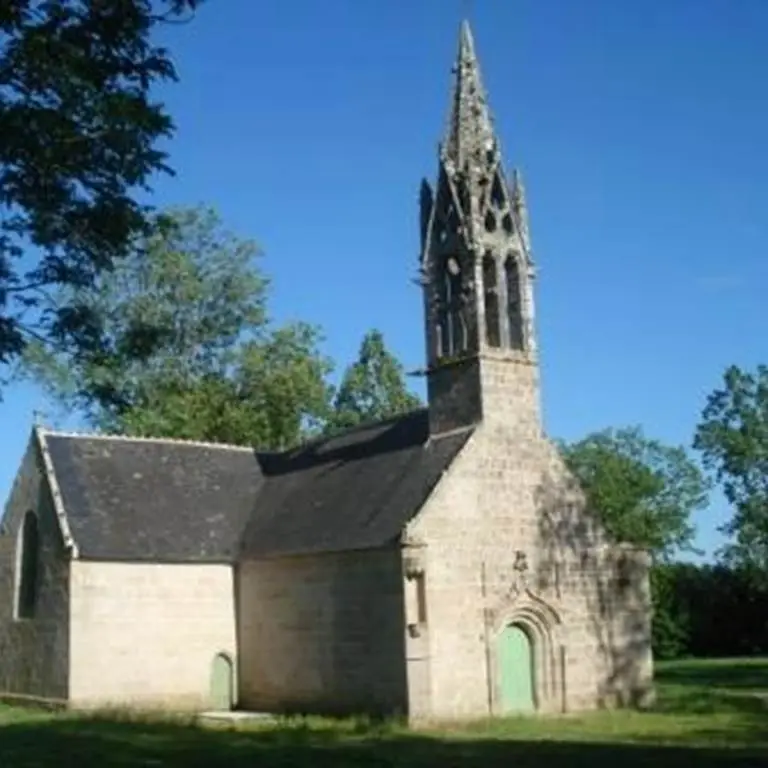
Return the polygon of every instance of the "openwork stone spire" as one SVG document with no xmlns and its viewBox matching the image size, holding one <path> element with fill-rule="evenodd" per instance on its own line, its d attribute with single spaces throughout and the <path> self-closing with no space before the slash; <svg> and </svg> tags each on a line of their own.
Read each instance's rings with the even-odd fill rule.
<svg viewBox="0 0 768 768">
<path fill-rule="evenodd" d="M 520 174 L 515 171 L 511 185 L 507 182 L 469 25 L 465 20 L 461 26 L 449 121 L 444 141 L 440 148 L 438 178 L 434 192 L 428 183 L 423 181 L 421 194 L 422 276 L 427 296 L 429 367 L 448 361 L 489 351 L 532 360 L 535 354 L 532 283 L 533 278 L 526 198 Z"/>
<path fill-rule="evenodd" d="M 424 291 L 427 351 L 427 378 L 431 433 L 438 434 L 485 420 L 518 425 L 521 434 L 539 434 L 538 387 L 534 323 L 533 277 L 526 196 L 520 174 L 516 172 L 507 180 L 469 25 L 465 21 L 461 26 L 448 125 L 439 151 L 437 180 L 434 188 L 424 180 L 421 190 L 421 281 Z"/>
<path fill-rule="evenodd" d="M 464 21 L 461 26 L 457 61 L 454 68 L 455 82 L 451 111 L 446 135 L 442 149 L 443 160 L 455 170 L 466 171 L 471 163 L 483 162 L 485 154 L 495 148 L 496 144 L 491 118 L 483 85 L 478 61 L 475 53 L 473 37 L 468 22 Z"/>
</svg>

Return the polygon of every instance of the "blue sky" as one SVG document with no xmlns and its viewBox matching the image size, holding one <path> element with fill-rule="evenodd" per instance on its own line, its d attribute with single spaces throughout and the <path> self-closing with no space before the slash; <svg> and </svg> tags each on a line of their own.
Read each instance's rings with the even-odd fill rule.
<svg viewBox="0 0 768 768">
<path fill-rule="evenodd" d="M 539 269 L 537 295 L 545 419 L 549 434 L 571 439 L 606 426 L 642 424 L 649 436 L 688 445 L 704 400 L 730 362 L 750 367 L 764 360 L 764 338 L 768 180 L 768 100 L 768 4 L 763 0 L 578 0 L 474 0 L 470 18 L 507 166 L 521 166 L 527 182 L 534 253 Z M 416 0 L 409 4 L 384 0 L 294 0 L 290 3 L 209 0 L 192 23 L 164 31 L 182 80 L 161 92 L 179 127 L 170 149 L 177 176 L 156 184 L 157 204 L 213 203 L 231 229 L 260 242 L 274 286 L 272 309 L 278 319 L 301 318 L 324 326 L 328 352 L 343 365 L 353 358 L 365 330 L 377 326 L 409 369 L 421 365 L 423 354 L 420 295 L 413 283 L 418 256 L 417 203 L 420 177 L 436 175 L 436 146 L 445 124 L 459 21 L 469 4 L 460 0 Z M 7 390 L 0 408 L 0 498 L 7 495 L 28 435 L 34 409 L 46 407 L 40 393 L 26 385 Z M 718 497 L 698 518 L 699 544 L 709 551 L 720 541 L 714 530 L 728 512 Z"/>
</svg>

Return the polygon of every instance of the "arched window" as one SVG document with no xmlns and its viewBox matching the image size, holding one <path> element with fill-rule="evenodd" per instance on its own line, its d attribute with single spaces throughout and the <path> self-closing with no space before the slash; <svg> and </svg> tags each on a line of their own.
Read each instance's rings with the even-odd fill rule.
<svg viewBox="0 0 768 768">
<path fill-rule="evenodd" d="M 490 199 L 493 206 L 497 209 L 502 209 L 505 205 L 506 202 L 502 186 L 502 181 L 498 172 L 494 176 L 491 188 L 491 194 Z"/>
<path fill-rule="evenodd" d="M 443 260 L 442 271 L 440 278 L 440 290 L 439 301 L 440 307 L 437 333 L 438 341 L 438 356 L 442 357 L 455 355 L 465 350 L 467 343 L 467 331 L 462 312 L 462 281 L 461 266 L 457 257 L 449 256 Z"/>
<path fill-rule="evenodd" d="M 448 323 L 448 300 L 447 281 L 444 274 L 440 274 L 437 281 L 436 314 L 436 325 L 435 329 L 436 339 L 436 354 L 438 358 L 443 357 L 448 354 L 447 350 L 449 334 Z"/>
<path fill-rule="evenodd" d="M 29 510 L 25 515 L 19 533 L 17 544 L 16 568 L 17 594 L 16 614 L 17 618 L 30 618 L 34 615 L 37 598 L 38 584 L 39 550 L 39 536 L 37 516 Z"/>
<path fill-rule="evenodd" d="M 497 270 L 496 260 L 489 251 L 483 258 L 483 280 L 485 303 L 485 322 L 486 340 L 489 346 L 499 348 L 501 344 Z"/>
<path fill-rule="evenodd" d="M 522 350 L 524 346 L 521 285 L 518 263 L 514 254 L 509 254 L 504 264 L 507 300 L 507 324 L 509 344 L 510 348 L 517 350 Z"/>
</svg>

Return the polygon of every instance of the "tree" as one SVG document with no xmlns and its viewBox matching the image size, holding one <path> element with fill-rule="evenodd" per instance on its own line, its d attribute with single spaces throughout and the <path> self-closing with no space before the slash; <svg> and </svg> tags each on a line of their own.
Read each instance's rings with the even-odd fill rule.
<svg viewBox="0 0 768 768">
<path fill-rule="evenodd" d="M 657 564 L 650 570 L 650 581 L 653 611 L 652 624 L 652 644 L 654 657 L 660 659 L 670 659 L 685 656 L 689 651 L 691 640 L 691 623 L 690 607 L 686 601 L 688 594 L 684 587 L 684 580 L 680 575 L 688 570 L 698 574 L 698 566 L 674 562 Z"/>
<path fill-rule="evenodd" d="M 690 522 L 691 513 L 707 504 L 709 485 L 702 472 L 681 447 L 671 447 L 646 437 L 638 426 L 594 433 L 571 445 L 562 445 L 563 455 L 568 466 L 581 483 L 591 507 L 600 517 L 608 532 L 614 539 L 627 542 L 649 549 L 657 559 L 664 559 L 677 550 L 691 550 L 694 530 Z"/>
<path fill-rule="evenodd" d="M 705 467 L 713 471 L 733 509 L 733 517 L 721 530 L 732 538 L 722 553 L 729 562 L 768 572 L 768 366 L 760 365 L 753 373 L 731 365 L 725 372 L 722 387 L 715 390 L 709 395 L 694 437 L 694 447 L 701 452 Z"/>
<path fill-rule="evenodd" d="M 257 265 L 258 250 L 254 243 L 237 238 L 223 228 L 217 214 L 208 208 L 164 212 L 157 217 L 155 230 L 109 272 L 100 275 L 89 288 L 64 289 L 63 303 L 76 303 L 88 312 L 97 331 L 95 343 L 52 350 L 45 344 L 30 344 L 24 358 L 26 372 L 45 386 L 55 400 L 84 414 L 89 423 L 111 432 L 249 444 L 267 448 L 284 448 L 297 442 L 309 431 L 315 430 L 327 414 L 331 394 L 326 379 L 332 365 L 318 350 L 321 339 L 318 329 L 300 322 L 276 328 L 267 317 L 268 281 Z"/>
<path fill-rule="evenodd" d="M 333 407 L 326 428 L 329 433 L 353 427 L 362 423 L 381 420 L 419 408 L 422 404 L 418 397 L 407 389 L 402 365 L 387 348 L 382 333 L 374 329 L 365 335 L 361 344 L 357 361 L 347 368 L 334 398 Z"/>
<path fill-rule="evenodd" d="M 144 436 L 161 436 L 253 446 L 262 449 L 283 450 L 319 433 L 328 410 L 331 389 L 324 378 L 332 369 L 331 363 L 318 352 L 319 333 L 316 328 L 301 322 L 277 329 L 261 342 L 250 341 L 242 345 L 233 359 L 231 374 L 207 374 L 185 386 L 157 386 L 152 398 L 141 401 L 123 413 L 109 430 Z"/>
<path fill-rule="evenodd" d="M 699 564 L 672 562 L 654 565 L 651 572 L 651 586 L 653 601 L 653 632 L 654 654 L 666 658 L 684 655 L 699 657 L 731 657 L 764 655 L 768 650 L 768 623 L 764 620 L 768 610 L 768 583 L 763 579 L 755 579 L 750 571 L 721 564 Z M 724 616 L 727 620 L 728 631 L 723 631 Z"/>
<path fill-rule="evenodd" d="M 173 125 L 163 106 L 149 99 L 155 83 L 177 79 L 167 51 L 149 42 L 155 26 L 195 9 L 200 0 L 122 0 L 114 2 L 7 0 L 0 8 L 0 367 L 16 360 L 30 338 L 52 338 L 74 345 L 93 336 L 89 315 L 76 305 L 62 303 L 54 309 L 47 304 L 47 289 L 63 286 L 87 287 L 133 245 L 136 237 L 146 231 L 149 211 L 134 199 L 134 191 L 147 187 L 150 177 L 157 172 L 171 172 L 157 142 L 172 135 Z"/>
</svg>

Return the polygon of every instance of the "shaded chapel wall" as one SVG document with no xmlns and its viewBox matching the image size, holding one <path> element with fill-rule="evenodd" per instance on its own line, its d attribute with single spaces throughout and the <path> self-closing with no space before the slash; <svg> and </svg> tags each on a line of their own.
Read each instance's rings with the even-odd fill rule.
<svg viewBox="0 0 768 768">
<path fill-rule="evenodd" d="M 539 510 L 539 561 L 537 579 L 541 589 L 563 594 L 579 594 L 586 629 L 595 651 L 596 694 L 598 706 L 641 704 L 649 702 L 653 695 L 653 668 L 651 618 L 650 570 L 651 562 L 648 553 L 610 538 L 594 513 L 588 509 L 583 493 L 554 445 L 545 443 L 549 460 L 537 492 Z"/>
<path fill-rule="evenodd" d="M 404 714 L 407 706 L 404 653 L 404 612 L 400 548 L 385 549 L 244 561 L 238 566 L 238 641 L 240 652 L 240 698 L 244 708 L 263 711 L 292 711 L 343 714 L 365 712 L 376 714 Z"/>
<path fill-rule="evenodd" d="M 62 701 L 68 698 L 69 654 L 69 560 L 64 545 L 36 439 L 32 437 L 12 487 L 2 520 L 3 533 L 0 537 L 0 694 L 20 695 Z M 29 618 L 15 618 L 17 582 L 16 566 L 19 532 L 27 512 L 33 512 L 37 517 L 38 541 L 39 546 L 36 573 L 36 596 L 33 616 Z"/>
</svg>

